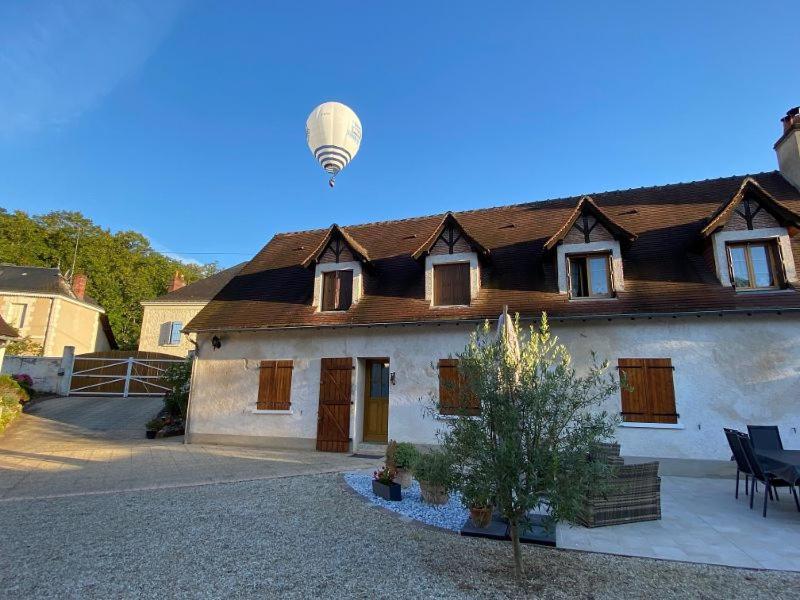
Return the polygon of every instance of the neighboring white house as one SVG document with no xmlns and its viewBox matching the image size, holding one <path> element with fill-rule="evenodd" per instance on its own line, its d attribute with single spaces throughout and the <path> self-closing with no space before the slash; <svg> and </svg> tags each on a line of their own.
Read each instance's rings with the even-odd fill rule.
<svg viewBox="0 0 800 600">
<path fill-rule="evenodd" d="M 176 272 L 169 285 L 167 293 L 152 300 L 140 302 L 144 308 L 138 350 L 169 354 L 184 357 L 194 349 L 194 336 L 182 334 L 183 327 L 241 270 L 245 262 L 203 279 L 186 285 L 180 273 Z"/>
<path fill-rule="evenodd" d="M 78 354 L 116 348 L 116 342 L 104 309 L 86 293 L 88 282 L 86 275 L 75 273 L 70 284 L 57 268 L 49 268 L 0 264 L 0 315 L 24 337 L 41 346 L 43 356 L 62 356 L 65 347 L 72 346 Z"/>
<path fill-rule="evenodd" d="M 449 383 L 457 380 L 453 356 L 464 348 L 470 332 L 485 319 L 496 319 L 505 306 L 530 322 L 546 310 L 554 332 L 568 345 L 579 368 L 587 368 L 592 350 L 626 373 L 633 387 L 607 399 L 605 408 L 623 418 L 617 433 L 624 455 L 727 459 L 731 456 L 721 428 L 777 423 L 789 447 L 800 447 L 800 403 L 795 400 L 800 380 L 800 306 L 796 264 L 800 248 L 800 117 L 795 109 L 784 118 L 784 133 L 777 143 L 779 171 L 384 222 L 276 235 L 184 329 L 198 335 L 187 428 L 187 441 L 343 450 L 390 439 L 432 444 L 437 430 L 446 426 Z M 445 415 L 431 416 L 424 407 L 441 392 Z"/>
</svg>

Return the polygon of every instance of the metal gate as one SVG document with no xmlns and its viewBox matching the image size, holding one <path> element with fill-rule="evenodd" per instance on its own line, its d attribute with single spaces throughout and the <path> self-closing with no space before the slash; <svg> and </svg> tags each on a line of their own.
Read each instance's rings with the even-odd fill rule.
<svg viewBox="0 0 800 600">
<path fill-rule="evenodd" d="M 162 395 L 169 390 L 164 379 L 166 369 L 172 364 L 183 362 L 185 359 L 161 353 L 130 351 L 105 351 L 75 356 L 70 384 L 70 395 L 120 396 L 155 396 Z"/>
</svg>

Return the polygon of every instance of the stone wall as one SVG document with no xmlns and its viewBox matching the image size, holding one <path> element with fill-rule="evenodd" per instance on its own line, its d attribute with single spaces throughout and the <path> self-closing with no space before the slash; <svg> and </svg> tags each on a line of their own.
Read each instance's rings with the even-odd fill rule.
<svg viewBox="0 0 800 600">
<path fill-rule="evenodd" d="M 416 325 L 376 328 L 325 329 L 223 334 L 221 349 L 212 350 L 208 337 L 201 337 L 199 356 L 194 368 L 188 429 L 190 440 L 313 447 L 316 431 L 321 357 L 355 357 L 350 432 L 356 446 L 362 437 L 365 358 L 388 357 L 397 382 L 389 390 L 389 438 L 429 444 L 446 422 L 425 414 L 425 407 L 438 391 L 437 360 L 462 350 L 473 327 L 466 325 Z M 553 330 L 569 348 L 579 369 L 587 368 L 591 349 L 615 366 L 619 358 L 672 358 L 678 424 L 673 426 L 618 427 L 617 437 L 626 456 L 730 459 L 722 427 L 744 428 L 748 424 L 778 424 L 787 447 L 800 447 L 800 407 L 794 392 L 800 384 L 800 319 L 787 316 L 725 316 L 551 323 Z M 258 361 L 262 359 L 292 359 L 294 363 L 291 398 L 290 414 L 254 414 L 258 385 Z M 606 401 L 604 408 L 617 415 L 621 410 L 619 393 Z"/>
<path fill-rule="evenodd" d="M 62 377 L 58 375 L 61 370 L 62 357 L 35 357 L 6 355 L 2 362 L 2 374 L 6 375 L 27 374 L 33 379 L 33 387 L 37 392 L 48 393 L 58 393 Z"/>
</svg>

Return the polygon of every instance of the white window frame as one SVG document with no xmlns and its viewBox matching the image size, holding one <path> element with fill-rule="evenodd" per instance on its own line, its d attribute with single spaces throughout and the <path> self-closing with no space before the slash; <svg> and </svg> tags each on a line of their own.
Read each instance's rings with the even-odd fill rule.
<svg viewBox="0 0 800 600">
<path fill-rule="evenodd" d="M 463 253 L 427 255 L 425 259 L 425 297 L 432 308 L 448 308 L 448 305 L 434 305 L 434 265 L 441 265 L 465 263 L 469 263 L 470 273 L 470 301 L 474 300 L 477 296 L 480 288 L 480 274 L 478 258 L 477 254 L 473 252 Z M 462 307 L 467 305 L 450 305 Z"/>
<path fill-rule="evenodd" d="M 798 281 L 789 234 L 785 227 L 747 230 L 721 231 L 712 235 L 712 243 L 717 277 L 723 287 L 733 287 L 733 283 L 730 278 L 728 244 L 755 241 L 767 241 L 776 240 L 780 247 L 780 255 L 776 257 L 776 262 L 783 270 L 783 274 L 777 273 L 776 275 L 779 279 L 783 277 L 786 283 L 794 283 Z M 741 293 L 764 293 L 775 292 L 775 288 L 747 288 Z"/>
<path fill-rule="evenodd" d="M 318 263 L 315 268 L 313 304 L 317 312 L 336 313 L 342 313 L 347 311 L 322 311 L 323 274 L 327 272 L 349 270 L 353 271 L 352 300 L 351 307 L 357 303 L 363 295 L 363 271 L 361 263 L 357 261 L 348 261 L 337 263 Z"/>
<path fill-rule="evenodd" d="M 608 297 L 578 297 L 573 300 L 577 302 L 606 300 L 613 300 L 618 292 L 625 290 L 622 258 L 620 245 L 617 240 L 601 241 L 585 243 L 567 244 L 562 244 L 557 247 L 558 293 L 569 296 L 570 288 L 568 273 L 567 256 L 577 254 L 610 253 L 610 262 L 612 289 L 613 295 Z"/>
</svg>

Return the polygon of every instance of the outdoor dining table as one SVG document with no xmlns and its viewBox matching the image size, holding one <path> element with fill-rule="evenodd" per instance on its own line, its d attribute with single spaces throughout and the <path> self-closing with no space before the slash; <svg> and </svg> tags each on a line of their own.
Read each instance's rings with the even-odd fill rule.
<svg viewBox="0 0 800 600">
<path fill-rule="evenodd" d="M 778 450 L 756 449 L 755 451 L 762 463 L 764 470 L 769 472 L 783 480 L 793 484 L 797 483 L 800 479 L 800 450 Z"/>
</svg>

